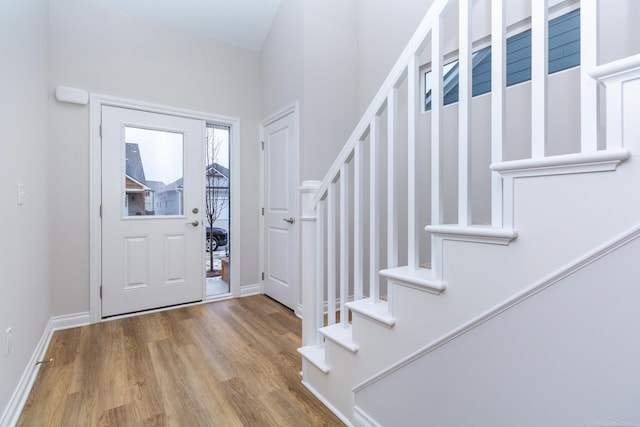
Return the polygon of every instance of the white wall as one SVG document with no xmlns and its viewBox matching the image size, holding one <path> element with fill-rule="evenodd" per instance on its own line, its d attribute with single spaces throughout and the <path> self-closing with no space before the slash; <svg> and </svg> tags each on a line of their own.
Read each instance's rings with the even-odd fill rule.
<svg viewBox="0 0 640 427">
<path fill-rule="evenodd" d="M 608 0 L 598 2 L 600 15 L 599 22 L 601 33 L 599 49 L 599 63 L 603 64 L 626 56 L 640 53 L 640 26 L 638 26 L 638 20 L 640 17 L 640 2 L 633 0 Z M 621 33 L 627 35 L 626 37 L 620 37 Z"/>
<path fill-rule="evenodd" d="M 303 156 L 301 164 L 301 179 L 322 179 L 349 137 L 359 119 L 357 109 L 357 0 L 314 0 L 305 2 L 304 27 L 304 97 Z"/>
<path fill-rule="evenodd" d="M 360 116 L 364 112 L 382 84 L 387 75 L 399 57 L 402 51 L 422 20 L 434 0 L 358 0 L 359 4 L 358 11 L 358 99 L 358 112 Z"/>
<path fill-rule="evenodd" d="M 267 117 L 295 102 L 300 101 L 300 121 L 301 149 L 300 180 L 322 179 L 355 126 L 357 118 L 357 31 L 357 0 L 315 0 L 309 1 L 283 0 L 261 54 L 263 92 L 262 96 L 263 118 Z"/>
<path fill-rule="evenodd" d="M 259 58 L 257 54 L 208 40 L 186 35 L 153 22 L 133 19 L 90 2 L 78 0 L 55 0 L 50 4 L 50 90 L 59 85 L 82 88 L 91 92 L 216 114 L 239 117 L 241 122 L 241 201 L 241 260 L 241 285 L 258 283 L 258 256 L 255 239 L 258 234 L 258 125 L 261 115 Z M 48 178 L 51 188 L 49 210 L 49 219 L 53 225 L 51 239 L 51 269 L 53 314 L 64 314 L 88 311 L 89 302 L 89 107 L 58 103 L 50 96 L 50 151 L 48 161 L 52 165 Z"/>
<path fill-rule="evenodd" d="M 0 420 L 8 402 L 43 332 L 50 315 L 50 278 L 49 274 L 47 196 L 48 189 L 47 174 L 48 165 L 47 122 L 47 0 L 26 0 L 18 2 L 0 2 L 0 92 L 0 133 L 2 137 L 0 144 L 0 195 L 2 202 L 0 229 L 0 319 Z M 5 331 L 9 326 L 13 332 L 13 348 L 9 356 L 5 354 Z M 27 194 L 24 205 L 17 206 L 16 190 L 18 183 L 22 183 Z"/>
<path fill-rule="evenodd" d="M 299 0 L 282 0 L 267 38 L 264 43 L 260 58 L 261 62 L 261 101 L 263 118 L 270 116 L 282 109 L 287 107 L 297 100 L 303 109 L 304 105 L 303 90 L 303 54 L 304 45 L 303 40 L 304 8 L 303 2 Z"/>
</svg>

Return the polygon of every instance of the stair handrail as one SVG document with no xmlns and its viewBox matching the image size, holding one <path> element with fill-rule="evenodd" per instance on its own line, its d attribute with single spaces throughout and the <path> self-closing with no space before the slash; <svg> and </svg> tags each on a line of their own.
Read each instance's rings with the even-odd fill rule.
<svg viewBox="0 0 640 427">
<path fill-rule="evenodd" d="M 391 91 L 406 72 L 411 59 L 426 43 L 435 21 L 441 17 L 442 13 L 453 0 L 435 0 L 389 73 L 345 144 L 322 181 L 312 202 L 314 209 L 325 196 L 330 184 L 340 172 L 341 165 L 348 160 L 362 136 L 370 125 L 372 120 L 386 102 L 387 94 Z"/>
</svg>

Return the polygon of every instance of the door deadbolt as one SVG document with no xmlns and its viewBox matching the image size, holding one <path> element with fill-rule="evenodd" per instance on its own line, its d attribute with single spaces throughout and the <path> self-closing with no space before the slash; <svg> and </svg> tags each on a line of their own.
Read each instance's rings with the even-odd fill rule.
<svg viewBox="0 0 640 427">
<path fill-rule="evenodd" d="M 197 214 L 199 211 L 199 209 L 197 208 L 193 208 L 192 211 L 193 214 Z"/>
</svg>

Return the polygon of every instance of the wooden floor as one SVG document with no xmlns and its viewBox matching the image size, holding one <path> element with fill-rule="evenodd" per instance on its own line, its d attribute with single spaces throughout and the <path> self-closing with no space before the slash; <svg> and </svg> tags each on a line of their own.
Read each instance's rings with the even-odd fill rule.
<svg viewBox="0 0 640 427">
<path fill-rule="evenodd" d="M 301 322 L 292 312 L 265 296 L 253 296 L 172 310 L 55 332 L 46 355 L 55 361 L 42 367 L 18 423 L 19 426 L 197 426 L 328 426 L 344 425 L 300 383 L 301 359 L 296 350 L 300 345 Z"/>
</svg>

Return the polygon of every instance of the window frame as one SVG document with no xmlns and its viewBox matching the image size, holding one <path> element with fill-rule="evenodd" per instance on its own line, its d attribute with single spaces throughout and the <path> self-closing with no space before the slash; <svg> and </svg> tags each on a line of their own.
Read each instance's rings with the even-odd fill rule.
<svg viewBox="0 0 640 427">
<path fill-rule="evenodd" d="M 580 2 L 576 0 L 568 0 L 550 8 L 548 18 L 548 22 L 569 14 L 580 9 Z M 421 113 L 426 113 L 431 111 L 431 109 L 426 109 L 427 102 L 426 83 L 426 75 L 432 71 L 431 62 L 427 62 L 419 67 L 420 82 L 421 106 Z M 529 17 L 507 26 L 505 33 L 507 40 L 518 35 L 531 30 L 531 18 Z M 483 50 L 491 46 L 491 35 L 487 35 L 472 43 L 472 55 Z M 443 55 L 443 67 L 459 60 L 459 49 L 456 49 Z M 572 69 L 581 65 L 580 64 L 552 72 L 551 74 Z M 508 87 L 515 86 L 529 82 L 529 79 L 509 85 Z M 490 91 L 477 95 L 472 95 L 472 99 L 477 96 L 490 95 L 492 91 Z M 444 104 L 443 107 L 455 104 L 457 100 L 448 104 Z"/>
</svg>

